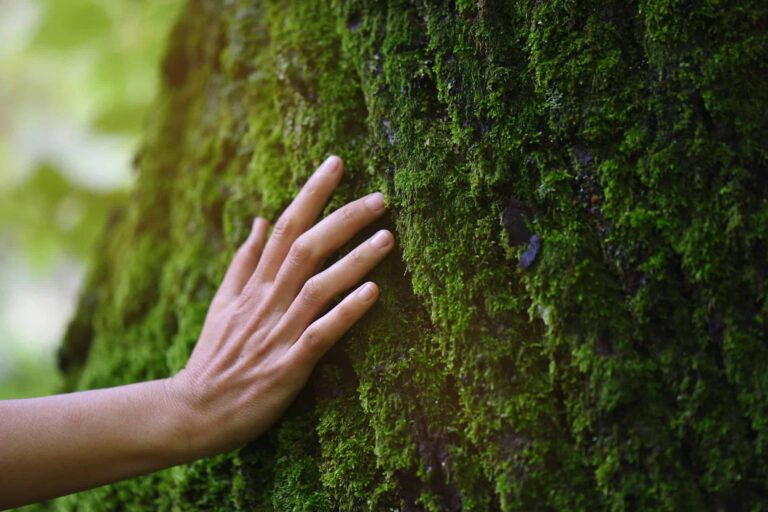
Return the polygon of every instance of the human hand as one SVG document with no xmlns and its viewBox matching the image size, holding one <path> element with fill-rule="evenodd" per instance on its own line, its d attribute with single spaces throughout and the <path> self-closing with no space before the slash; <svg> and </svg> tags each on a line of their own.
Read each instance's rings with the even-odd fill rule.
<svg viewBox="0 0 768 512">
<path fill-rule="evenodd" d="M 251 234 L 235 255 L 211 304 L 199 339 L 185 368 L 165 382 L 168 399 L 179 410 L 186 455 L 193 458 L 219 453 L 242 445 L 263 433 L 279 418 L 305 383 L 319 358 L 356 322 L 371 308 L 378 296 L 378 287 L 372 282 L 363 284 L 322 317 L 317 317 L 333 297 L 355 285 L 392 249 L 394 240 L 390 231 L 382 230 L 327 269 L 315 275 L 323 260 L 347 242 L 358 232 L 385 212 L 384 195 L 375 193 L 347 204 L 312 226 L 343 175 L 343 161 L 333 156 L 325 161 L 311 177 L 295 199 L 280 217 L 267 241 L 268 222 L 260 217 L 255 220 Z"/>
</svg>

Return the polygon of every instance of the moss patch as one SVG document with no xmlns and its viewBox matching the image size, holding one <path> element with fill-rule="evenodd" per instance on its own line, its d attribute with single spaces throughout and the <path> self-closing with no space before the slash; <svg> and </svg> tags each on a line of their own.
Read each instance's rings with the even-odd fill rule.
<svg viewBox="0 0 768 512">
<path fill-rule="evenodd" d="M 324 360 L 296 404 L 271 432 L 240 451 L 56 501 L 58 510 L 150 509 L 171 510 L 428 510 L 761 509 L 768 498 L 768 265 L 766 259 L 768 228 L 768 7 L 762 2 L 622 2 L 590 1 L 504 2 L 245 1 L 190 1 L 171 35 L 163 67 L 164 85 L 137 159 L 139 182 L 131 203 L 112 222 L 62 354 L 72 390 L 166 376 L 182 367 L 199 333 L 208 304 L 232 254 L 256 215 L 275 217 L 322 158 L 336 152 L 347 161 L 347 176 L 328 210 L 371 190 L 386 192 L 392 215 L 381 224 L 395 230 L 399 250 L 371 275 L 382 287 L 381 303 Z M 519 233 L 537 234 L 542 245 L 526 269 L 518 264 L 528 245 Z"/>
</svg>

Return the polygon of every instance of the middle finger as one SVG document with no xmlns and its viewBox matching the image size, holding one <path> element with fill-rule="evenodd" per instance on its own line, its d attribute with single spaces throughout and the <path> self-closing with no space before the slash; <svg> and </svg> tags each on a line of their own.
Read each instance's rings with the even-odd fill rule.
<svg viewBox="0 0 768 512">
<path fill-rule="evenodd" d="M 341 178 L 343 163 L 339 157 L 331 156 L 318 168 L 303 187 L 298 195 L 278 219 L 265 247 L 258 265 L 249 283 L 249 287 L 257 283 L 269 282 L 273 280 L 291 246 L 299 235 L 311 227 L 338 184 Z"/>
<path fill-rule="evenodd" d="M 275 297 L 280 305 L 286 308 L 290 305 L 305 282 L 316 270 L 321 261 L 340 248 L 363 228 L 381 216 L 386 210 L 383 194 L 377 192 L 351 202 L 338 209 L 296 239 L 279 271 L 275 281 Z"/>
</svg>

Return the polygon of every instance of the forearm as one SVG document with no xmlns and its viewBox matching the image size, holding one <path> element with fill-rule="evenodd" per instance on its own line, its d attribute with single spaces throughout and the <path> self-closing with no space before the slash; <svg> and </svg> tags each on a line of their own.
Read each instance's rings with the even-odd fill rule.
<svg viewBox="0 0 768 512">
<path fill-rule="evenodd" d="M 143 474 L 185 462 L 185 441 L 173 403 L 169 401 L 163 379 L 112 388 L 80 392 L 33 399 L 0 401 L 0 508 L 7 508 L 66 494 Z"/>
</svg>

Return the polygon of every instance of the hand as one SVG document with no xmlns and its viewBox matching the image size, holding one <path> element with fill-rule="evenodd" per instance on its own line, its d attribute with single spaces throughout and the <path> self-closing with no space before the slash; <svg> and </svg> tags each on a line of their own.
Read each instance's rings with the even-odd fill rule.
<svg viewBox="0 0 768 512">
<path fill-rule="evenodd" d="M 259 218 L 255 220 L 251 234 L 235 255 L 211 304 L 199 339 L 185 368 L 165 383 L 168 397 L 181 413 L 187 455 L 195 458 L 225 451 L 242 445 L 261 434 L 279 418 L 305 383 L 319 358 L 356 322 L 371 308 L 378 296 L 378 287 L 372 282 L 363 284 L 322 317 L 316 319 L 333 297 L 355 285 L 392 249 L 394 240 L 390 231 L 382 230 L 324 271 L 314 275 L 324 259 L 347 242 L 364 227 L 382 215 L 386 209 L 382 193 L 375 193 L 347 204 L 312 227 L 342 177 L 343 164 L 340 158 L 332 156 L 319 167 L 276 223 L 267 242 L 268 222 Z"/>
<path fill-rule="evenodd" d="M 306 381 L 317 360 L 373 305 L 379 293 L 375 283 L 365 283 L 322 317 L 316 319 L 333 296 L 353 286 L 393 248 L 393 235 L 384 229 L 323 272 L 313 276 L 324 259 L 385 211 L 383 195 L 376 193 L 346 205 L 312 227 L 342 176 L 342 161 L 334 156 L 323 163 L 278 221 L 267 243 L 268 222 L 257 218 L 249 238 L 237 252 L 211 304 L 200 337 L 186 367 L 174 377 L 119 386 L 30 399 L 0 401 L 0 508 L 17 506 L 129 478 L 237 447 L 260 435 L 279 418 Z"/>
</svg>

